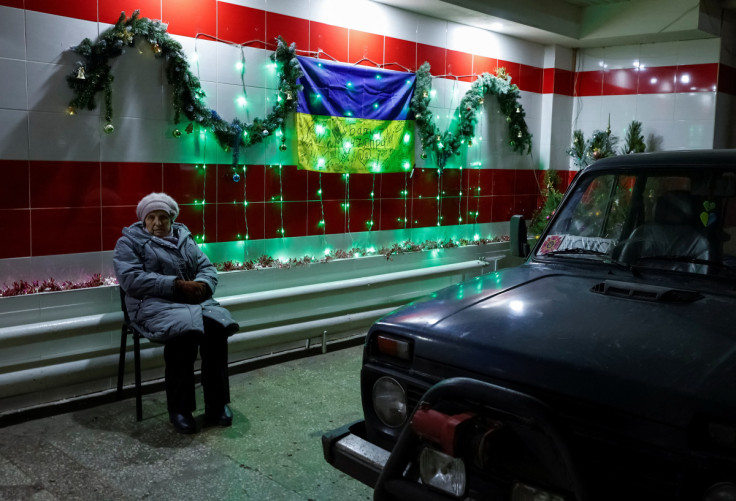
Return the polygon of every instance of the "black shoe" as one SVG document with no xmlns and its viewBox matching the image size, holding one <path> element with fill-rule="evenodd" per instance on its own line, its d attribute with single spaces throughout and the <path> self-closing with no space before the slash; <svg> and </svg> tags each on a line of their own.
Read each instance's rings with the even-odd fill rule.
<svg viewBox="0 0 736 501">
<path fill-rule="evenodd" d="M 220 426 L 225 427 L 231 426 L 233 418 L 233 415 L 228 405 L 226 403 L 224 406 L 218 409 L 206 408 L 205 413 L 205 423 L 209 425 L 214 425 L 216 424 Z"/>
<path fill-rule="evenodd" d="M 173 425 L 175 429 L 178 433 L 185 434 L 192 434 L 197 432 L 196 422 L 191 413 L 180 414 L 176 413 L 169 413 L 170 421 Z"/>
</svg>

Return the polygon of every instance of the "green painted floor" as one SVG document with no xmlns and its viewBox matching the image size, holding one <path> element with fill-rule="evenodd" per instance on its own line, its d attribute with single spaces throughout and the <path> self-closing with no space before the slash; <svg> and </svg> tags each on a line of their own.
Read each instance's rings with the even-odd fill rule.
<svg viewBox="0 0 736 501">
<path fill-rule="evenodd" d="M 234 422 L 231 428 L 210 427 L 190 436 L 178 435 L 169 424 L 164 392 L 153 393 L 143 396 L 143 421 L 135 421 L 135 402 L 133 398 L 78 411 L 29 421 L 0 429 L 0 500 L 116 500 L 372 500 L 372 490 L 334 469 L 324 461 L 320 440 L 323 432 L 360 418 L 359 377 L 362 347 L 357 346 L 270 366 L 230 376 Z M 194 415 L 201 424 L 202 396 L 198 387 L 198 412 Z"/>
</svg>

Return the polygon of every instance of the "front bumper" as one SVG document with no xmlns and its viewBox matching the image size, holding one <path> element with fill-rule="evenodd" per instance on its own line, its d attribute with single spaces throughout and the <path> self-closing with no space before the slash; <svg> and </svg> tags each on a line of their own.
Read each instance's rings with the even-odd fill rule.
<svg viewBox="0 0 736 501">
<path fill-rule="evenodd" d="M 326 461 L 337 469 L 373 488 L 389 457 L 390 452 L 368 441 L 365 432 L 365 422 L 360 420 L 326 433 L 322 437 L 323 452 Z"/>
</svg>

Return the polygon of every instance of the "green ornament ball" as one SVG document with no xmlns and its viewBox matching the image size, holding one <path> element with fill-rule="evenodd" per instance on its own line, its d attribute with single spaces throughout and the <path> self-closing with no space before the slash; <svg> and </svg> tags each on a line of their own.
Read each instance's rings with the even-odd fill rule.
<svg viewBox="0 0 736 501">
<path fill-rule="evenodd" d="M 108 134 L 112 134 L 114 131 L 114 127 L 111 123 L 107 123 L 103 128 L 104 133 L 110 135 Z"/>
<path fill-rule="evenodd" d="M 182 133 L 179 129 L 174 129 L 173 133 L 173 137 L 177 138 L 181 137 Z"/>
</svg>

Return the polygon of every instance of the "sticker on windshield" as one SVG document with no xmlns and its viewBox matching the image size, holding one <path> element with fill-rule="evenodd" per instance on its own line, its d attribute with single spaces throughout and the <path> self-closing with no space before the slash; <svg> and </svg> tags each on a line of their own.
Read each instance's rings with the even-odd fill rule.
<svg viewBox="0 0 736 501">
<path fill-rule="evenodd" d="M 557 235 L 551 235 L 546 238 L 541 247 L 539 253 L 544 254 L 555 251 L 559 248 L 562 241 L 564 237 Z"/>
</svg>

